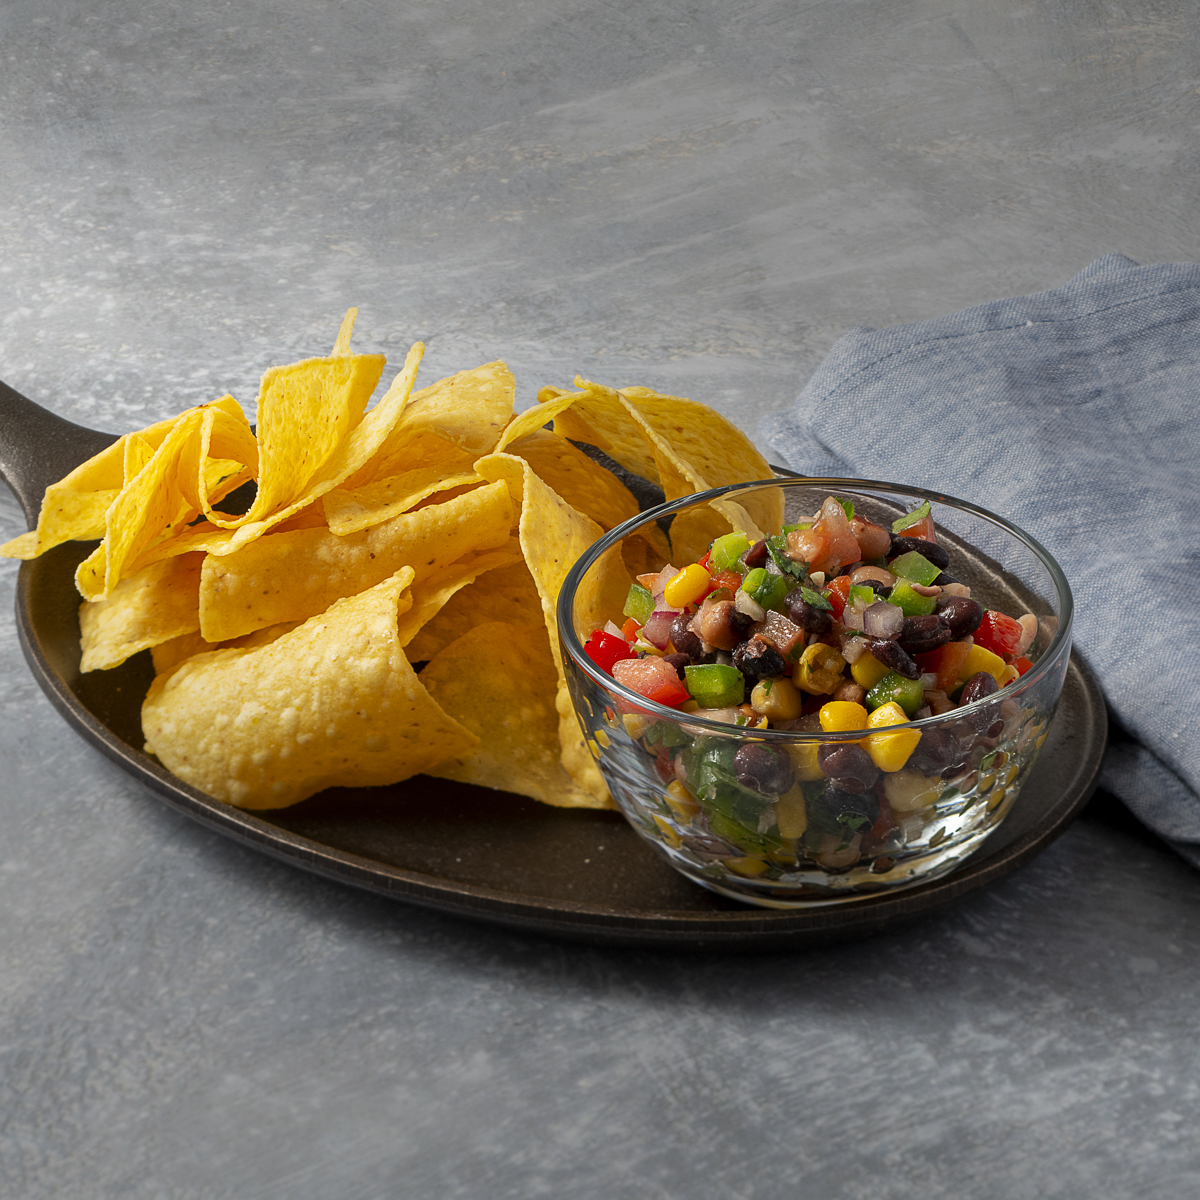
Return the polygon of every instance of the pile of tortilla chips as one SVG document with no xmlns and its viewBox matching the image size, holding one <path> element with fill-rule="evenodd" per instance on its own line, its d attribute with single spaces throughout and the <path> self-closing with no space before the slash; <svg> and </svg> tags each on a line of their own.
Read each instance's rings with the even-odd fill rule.
<svg viewBox="0 0 1200 1200">
<path fill-rule="evenodd" d="M 497 361 L 412 391 L 424 347 L 416 345 L 378 403 L 367 409 L 386 364 L 382 356 L 350 353 L 354 308 L 343 323 L 331 355 L 269 370 L 261 381 L 256 432 L 231 395 L 123 437 L 47 490 L 36 529 L 0 547 L 2 555 L 30 559 L 67 540 L 101 540 L 78 569 L 83 671 L 112 668 L 150 648 L 157 673 L 141 711 L 146 748 L 181 779 L 218 799 L 249 809 L 284 808 L 330 786 L 387 785 L 420 772 L 525 794 L 555 806 L 611 807 L 607 790 L 581 736 L 565 686 L 554 616 L 557 596 L 569 567 L 602 532 L 638 513 L 636 499 L 618 479 L 571 443 L 587 442 L 674 498 L 711 487 L 766 478 L 771 469 L 741 432 L 705 405 L 639 388 L 616 391 L 576 379 L 577 391 L 544 388 L 533 408 L 515 417 L 513 376 Z M 768 498 L 753 512 L 730 503 L 677 519 L 655 554 L 692 562 L 720 532 L 777 527 L 783 515 Z M 631 578 L 618 558 L 602 595 L 593 597 L 596 626 L 620 609 Z M 244 514 L 222 511 L 224 498 L 250 480 L 257 490 Z"/>
</svg>

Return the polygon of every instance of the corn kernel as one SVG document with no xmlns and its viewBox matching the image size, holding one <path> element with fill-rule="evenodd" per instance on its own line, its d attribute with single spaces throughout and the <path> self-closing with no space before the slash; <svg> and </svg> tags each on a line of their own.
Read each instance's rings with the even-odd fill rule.
<svg viewBox="0 0 1200 1200">
<path fill-rule="evenodd" d="M 898 702 L 893 701 L 882 705 L 871 712 L 868 721 L 868 728 L 881 728 L 908 723 L 908 717 L 904 710 Z"/>
<path fill-rule="evenodd" d="M 787 750 L 793 766 L 796 779 L 801 782 L 814 782 L 824 779 L 824 774 L 820 768 L 818 761 L 819 744 L 814 742 L 788 745 Z"/>
<path fill-rule="evenodd" d="M 1008 665 L 1003 659 L 981 645 L 975 644 L 970 647 L 959 676 L 959 681 L 965 681 L 981 671 L 992 675 L 996 680 L 998 684 Z"/>
<path fill-rule="evenodd" d="M 886 675 L 889 669 L 870 653 L 866 651 L 850 666 L 851 674 L 855 682 L 868 691 Z"/>
<path fill-rule="evenodd" d="M 611 744 L 611 740 L 607 732 L 601 728 L 597 728 L 594 734 L 595 739 L 600 746 L 606 749 L 610 748 Z"/>
<path fill-rule="evenodd" d="M 678 819 L 689 822 L 700 810 L 700 806 L 683 785 L 676 780 L 671 782 L 664 791 L 663 798 L 665 802 Z"/>
<path fill-rule="evenodd" d="M 599 760 L 601 756 L 601 750 L 594 738 L 589 738 L 586 743 L 587 746 L 592 755 L 595 759 Z"/>
<path fill-rule="evenodd" d="M 664 590 L 664 600 L 670 606 L 681 609 L 701 598 L 707 590 L 711 579 L 710 573 L 696 562 L 683 569 L 668 582 Z"/>
<path fill-rule="evenodd" d="M 769 869 L 767 864 L 763 859 L 752 856 L 726 859 L 724 865 L 736 873 L 748 877 L 757 877 L 766 873 Z"/>
<path fill-rule="evenodd" d="M 867 728 L 869 716 L 867 709 L 862 705 L 847 701 L 829 701 L 820 708 L 819 719 L 822 730 L 826 732 L 854 731 Z"/>
<path fill-rule="evenodd" d="M 679 835 L 670 825 L 667 821 L 658 815 L 654 815 L 653 819 L 664 842 L 673 848 L 677 849 L 682 845 L 682 840 Z"/>
<path fill-rule="evenodd" d="M 631 739 L 637 740 L 642 737 L 652 723 L 650 719 L 639 714 L 630 713 L 622 716 L 621 720 L 625 731 Z"/>
<path fill-rule="evenodd" d="M 791 789 L 779 796 L 776 802 L 776 816 L 780 837 L 787 839 L 797 839 L 803 836 L 807 829 L 807 813 L 803 789 L 794 785 Z"/>
<path fill-rule="evenodd" d="M 872 760 L 879 769 L 885 772 L 896 772 L 904 767 L 921 738 L 920 730 L 908 729 L 882 733 L 875 733 L 864 739 L 863 744 Z"/>
</svg>

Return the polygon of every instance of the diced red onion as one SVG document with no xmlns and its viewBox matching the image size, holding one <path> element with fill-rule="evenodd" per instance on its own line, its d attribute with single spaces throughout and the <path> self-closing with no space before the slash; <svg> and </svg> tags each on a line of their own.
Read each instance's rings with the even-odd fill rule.
<svg viewBox="0 0 1200 1200">
<path fill-rule="evenodd" d="M 647 620 L 642 630 L 642 636 L 649 642 L 660 649 L 665 649 L 670 639 L 670 633 L 672 624 L 679 610 L 656 610 Z"/>
<path fill-rule="evenodd" d="M 754 634 L 773 647 L 787 659 L 798 656 L 805 646 L 806 636 L 804 629 L 774 610 L 766 611 L 763 620 L 754 627 Z"/>
<path fill-rule="evenodd" d="M 937 675 L 933 673 L 925 673 L 920 676 L 920 682 L 922 687 L 925 691 L 936 689 L 937 683 Z"/>
<path fill-rule="evenodd" d="M 903 628 L 904 614 L 901 608 L 885 601 L 879 601 L 870 605 L 863 614 L 863 630 L 868 636 L 877 637 L 887 640 L 897 637 Z"/>
<path fill-rule="evenodd" d="M 680 573 L 679 569 L 669 564 L 663 568 L 654 584 L 652 588 L 650 589 L 656 601 L 661 601 L 665 592 L 665 588 L 670 580 L 676 575 Z"/>
<path fill-rule="evenodd" d="M 844 610 L 842 618 L 842 624 L 847 629 L 854 630 L 860 632 L 864 631 L 864 624 L 863 611 L 851 605 L 847 605 Z"/>
</svg>

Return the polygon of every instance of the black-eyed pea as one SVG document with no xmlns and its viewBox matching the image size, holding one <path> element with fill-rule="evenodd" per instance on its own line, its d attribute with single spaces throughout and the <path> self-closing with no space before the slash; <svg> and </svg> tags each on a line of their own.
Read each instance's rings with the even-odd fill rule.
<svg viewBox="0 0 1200 1200">
<path fill-rule="evenodd" d="M 906 768 L 884 777 L 884 791 L 893 810 L 898 813 L 918 812 L 934 804 L 941 792 L 942 784 L 940 779 L 931 779 L 914 770 Z"/>
<path fill-rule="evenodd" d="M 782 675 L 776 678 L 761 680 L 754 686 L 749 703 L 756 713 L 773 721 L 791 721 L 801 716 L 803 704 L 803 696 L 790 679 Z"/>
</svg>

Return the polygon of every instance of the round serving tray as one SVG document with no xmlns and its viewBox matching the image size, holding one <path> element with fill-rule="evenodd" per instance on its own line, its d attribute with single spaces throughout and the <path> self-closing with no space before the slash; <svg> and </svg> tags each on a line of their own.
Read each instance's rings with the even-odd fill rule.
<svg viewBox="0 0 1200 1200">
<path fill-rule="evenodd" d="M 519 796 L 421 776 L 381 789 L 332 789 L 288 809 L 256 814 L 235 809 L 182 783 L 141 750 L 140 705 L 153 675 L 147 651 L 113 670 L 81 675 L 74 568 L 90 547 L 65 544 L 20 568 L 17 596 L 18 637 L 32 672 L 60 713 L 84 737 L 168 803 L 214 829 L 309 871 L 426 907 L 502 925 L 585 941 L 630 946 L 762 951 L 829 943 L 873 934 L 933 911 L 1012 872 L 1047 846 L 1077 815 L 1095 788 L 1107 734 L 1106 710 L 1098 686 L 1078 656 L 1073 654 L 1057 714 L 1042 752 L 1011 813 L 973 857 L 944 879 L 885 896 L 802 910 L 780 911 L 745 907 L 694 886 L 665 864 L 616 813 L 551 808 Z"/>
</svg>

